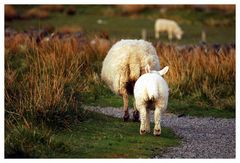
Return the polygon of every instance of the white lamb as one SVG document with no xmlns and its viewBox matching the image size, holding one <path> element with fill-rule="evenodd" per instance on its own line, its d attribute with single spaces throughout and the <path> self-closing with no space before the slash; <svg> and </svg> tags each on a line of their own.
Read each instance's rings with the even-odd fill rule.
<svg viewBox="0 0 240 163">
<path fill-rule="evenodd" d="M 104 60 L 103 63 L 101 75 L 102 80 L 106 82 L 106 83 L 110 88 L 113 92 L 123 97 L 124 107 L 124 121 L 127 121 L 129 119 L 128 104 L 128 95 L 133 94 L 133 88 L 135 83 L 140 76 L 145 73 L 145 66 L 148 65 L 150 69 L 156 70 L 160 70 L 160 65 L 156 50 L 151 43 L 143 40 L 121 40 L 112 46 Z M 138 115 L 134 115 L 134 119 L 138 119 Z"/>
<path fill-rule="evenodd" d="M 162 76 L 163 75 L 168 71 L 169 67 L 167 65 L 166 67 L 159 71 L 150 71 L 150 73 L 143 74 L 136 82 L 134 87 L 135 109 L 140 112 L 140 133 L 141 135 L 147 132 L 150 132 L 150 116 L 149 114 L 150 110 L 155 108 L 154 115 L 154 121 L 155 125 L 154 130 L 154 135 L 159 136 L 161 133 L 160 118 L 161 120 L 161 112 L 165 110 L 167 108 L 169 91 L 168 85 Z"/>
<path fill-rule="evenodd" d="M 155 38 L 158 39 L 159 39 L 160 35 L 159 33 L 162 32 L 167 32 L 168 34 L 168 39 L 171 40 L 172 40 L 173 36 L 174 35 L 179 41 L 182 37 L 183 32 L 182 30 L 176 22 L 172 20 L 164 19 L 157 19 L 155 22 Z"/>
</svg>

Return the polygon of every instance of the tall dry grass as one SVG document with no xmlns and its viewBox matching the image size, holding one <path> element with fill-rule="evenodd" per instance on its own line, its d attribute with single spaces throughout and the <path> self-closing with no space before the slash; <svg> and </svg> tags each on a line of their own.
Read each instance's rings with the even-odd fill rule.
<svg viewBox="0 0 240 163">
<path fill-rule="evenodd" d="M 63 40 L 55 38 L 49 41 L 41 40 L 38 44 L 35 39 L 25 35 L 17 35 L 5 38 L 5 157 L 34 157 L 56 150 L 68 151 L 67 144 L 56 141 L 53 133 L 57 130 L 71 130 L 71 126 L 76 124 L 83 120 L 88 116 L 88 112 L 84 111 L 81 102 L 78 97 L 80 93 L 88 89 L 88 82 L 94 79 L 95 74 L 92 70 L 92 63 L 96 55 L 88 43 L 81 42 L 75 38 L 70 38 Z"/>
<path fill-rule="evenodd" d="M 36 44 L 34 40 L 30 41 L 27 41 L 28 45 L 24 50 L 19 47 L 26 45 L 24 40 L 19 42 L 22 44 L 13 44 L 9 46 L 12 39 L 6 40 L 5 59 L 5 110 L 7 114 L 7 117 L 19 117 L 25 119 L 24 121 L 29 117 L 39 118 L 40 117 L 45 118 L 44 115 L 48 115 L 51 122 L 52 116 L 59 115 L 65 116 L 64 113 L 69 112 L 76 113 L 81 111 L 81 101 L 76 99 L 76 95 L 85 89 L 87 81 L 86 78 L 90 78 L 93 73 L 90 66 L 93 58 L 95 58 L 90 45 L 86 44 L 81 44 L 75 39 L 73 38 L 67 41 L 63 41 L 58 38 L 48 42 L 43 42 L 40 44 Z M 57 117 L 60 122 L 62 117 Z M 17 66 L 12 66 L 16 63 L 17 61 Z"/>
<path fill-rule="evenodd" d="M 32 39 L 23 35 L 18 34 L 13 37 L 5 38 L 5 108 L 9 115 L 17 115 L 24 116 L 25 114 L 36 115 L 35 113 L 62 112 L 77 110 L 80 105 L 79 101 L 75 96 L 84 91 L 95 91 L 94 87 L 102 86 L 100 79 L 101 63 L 111 45 L 99 47 L 92 46 L 90 40 L 86 41 L 80 40 L 75 37 L 64 39 L 54 38 L 49 41 L 43 41 L 38 44 Z M 175 98 L 184 98 L 189 97 L 204 100 L 218 108 L 229 108 L 233 106 L 235 102 L 235 48 L 225 49 L 227 48 L 221 48 L 217 50 L 211 47 L 196 46 L 191 48 L 186 48 L 180 49 L 172 45 L 161 44 L 157 44 L 156 48 L 160 58 L 161 66 L 166 65 L 170 65 L 170 71 L 165 77 L 169 84 L 171 90 L 170 95 Z M 101 44 L 96 45 L 101 46 Z"/>
<path fill-rule="evenodd" d="M 157 49 L 160 59 L 162 65 L 169 65 L 170 69 L 169 73 L 165 76 L 170 86 L 171 92 L 170 94 L 175 97 L 180 97 L 191 96 L 194 98 L 199 98 L 203 99 L 207 101 L 214 106 L 218 108 L 225 108 L 232 107 L 235 102 L 235 49 L 233 48 L 228 49 L 224 48 L 217 49 L 198 46 L 190 49 L 187 48 L 180 50 L 173 46 L 161 44 L 157 44 Z"/>
</svg>

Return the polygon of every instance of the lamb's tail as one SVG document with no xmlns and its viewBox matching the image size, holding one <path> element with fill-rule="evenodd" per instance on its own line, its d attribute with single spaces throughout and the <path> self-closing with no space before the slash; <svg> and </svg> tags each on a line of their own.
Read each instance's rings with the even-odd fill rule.
<svg viewBox="0 0 240 163">
<path fill-rule="evenodd" d="M 147 89 L 148 99 L 151 100 L 158 99 L 158 95 L 159 97 L 158 92 L 158 91 L 156 87 L 153 85 L 147 85 Z"/>
</svg>

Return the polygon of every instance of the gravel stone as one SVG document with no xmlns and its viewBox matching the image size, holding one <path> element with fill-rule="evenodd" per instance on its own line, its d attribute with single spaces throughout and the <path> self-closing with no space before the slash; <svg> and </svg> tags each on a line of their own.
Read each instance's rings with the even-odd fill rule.
<svg viewBox="0 0 240 163">
<path fill-rule="evenodd" d="M 235 140 L 235 119 L 215 118 L 210 117 L 204 118 L 195 117 L 187 116 L 178 116 L 174 114 L 167 113 L 163 113 L 161 120 L 161 126 L 171 128 L 182 140 L 181 145 L 175 147 L 171 147 L 167 148 L 164 152 L 162 151 L 157 155 L 153 158 L 235 158 L 235 147 L 236 149 Z M 105 108 L 98 107 L 86 106 L 85 109 L 98 112 L 115 117 L 122 118 L 123 116 L 123 112 L 122 108 L 104 107 Z M 131 120 L 132 118 L 132 109 L 129 109 Z M 151 112 L 151 122 L 153 122 L 153 112 Z"/>
</svg>

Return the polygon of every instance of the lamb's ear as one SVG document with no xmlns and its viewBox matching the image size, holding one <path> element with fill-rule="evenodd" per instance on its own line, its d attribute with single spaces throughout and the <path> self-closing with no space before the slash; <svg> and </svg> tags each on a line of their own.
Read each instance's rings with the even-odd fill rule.
<svg viewBox="0 0 240 163">
<path fill-rule="evenodd" d="M 162 70 L 159 71 L 159 73 L 161 76 L 167 73 L 169 69 L 169 66 L 165 66 Z"/>
</svg>

